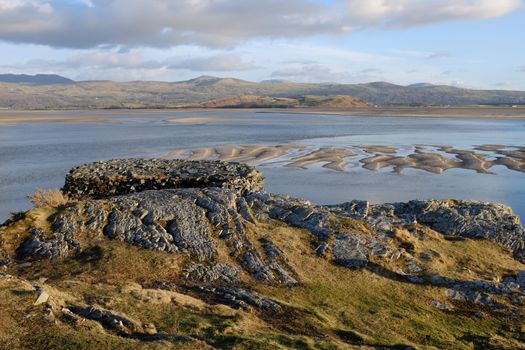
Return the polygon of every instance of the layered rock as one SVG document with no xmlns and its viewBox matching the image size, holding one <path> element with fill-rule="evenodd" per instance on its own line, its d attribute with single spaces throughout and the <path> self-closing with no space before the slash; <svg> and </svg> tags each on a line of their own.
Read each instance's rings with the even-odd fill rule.
<svg viewBox="0 0 525 350">
<path fill-rule="evenodd" d="M 264 241 L 260 249 L 247 232 L 247 225 L 254 220 L 243 196 L 234 191 L 220 188 L 205 188 L 203 189 L 180 189 L 148 191 L 103 199 L 80 202 L 67 208 L 54 217 L 51 227 L 53 232 L 47 238 L 39 229 L 34 229 L 30 238 L 24 242 L 18 250 L 18 258 L 25 259 L 65 257 L 89 247 L 93 242 L 102 239 L 117 240 L 147 249 L 188 255 L 192 261 L 205 264 L 189 266 L 186 270 L 188 279 L 206 282 L 218 281 L 231 282 L 239 279 L 236 269 L 223 264 L 218 265 L 218 244 L 225 245 L 228 250 L 228 254 L 238 262 L 239 266 L 259 280 L 271 283 L 293 284 L 297 282 L 293 276 L 294 272 L 280 252 L 269 240 Z"/>
<path fill-rule="evenodd" d="M 65 184 L 63 190 L 68 196 L 75 199 L 90 198 L 100 198 L 150 190 L 185 188 L 195 188 L 216 187 L 228 189 L 244 193 L 264 191 L 264 178 L 261 173 L 249 166 L 237 163 L 228 163 L 217 161 L 196 161 L 145 159 L 118 159 L 82 165 L 72 169 L 66 177 Z"/>
</svg>

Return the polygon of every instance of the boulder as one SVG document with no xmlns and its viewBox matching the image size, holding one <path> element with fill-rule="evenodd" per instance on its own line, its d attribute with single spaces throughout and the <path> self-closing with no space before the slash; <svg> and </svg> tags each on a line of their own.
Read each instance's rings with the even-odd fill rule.
<svg viewBox="0 0 525 350">
<path fill-rule="evenodd" d="M 150 190 L 185 188 L 194 188 L 217 187 L 233 190 L 240 193 L 259 192 L 264 190 L 264 176 L 252 167 L 238 163 L 229 163 L 217 161 L 197 161 L 146 159 L 117 159 L 86 164 L 73 168 L 66 177 L 63 192 L 73 199 L 92 198 L 101 198 Z"/>
<path fill-rule="evenodd" d="M 344 234 L 346 235 L 338 235 L 333 242 L 332 250 L 335 262 L 343 266 L 351 268 L 360 268 L 368 265 L 370 252 L 369 248 L 366 245 L 366 240 L 363 236 Z"/>
</svg>

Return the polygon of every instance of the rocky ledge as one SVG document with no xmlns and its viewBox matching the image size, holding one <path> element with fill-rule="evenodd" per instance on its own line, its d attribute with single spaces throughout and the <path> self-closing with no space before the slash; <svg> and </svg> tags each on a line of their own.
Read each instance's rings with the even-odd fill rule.
<svg viewBox="0 0 525 350">
<path fill-rule="evenodd" d="M 217 161 L 202 161 L 127 159 L 117 159 L 119 160 L 101 161 L 80 166 L 72 169 L 67 176 L 63 190 L 69 196 L 74 199 L 89 198 L 104 198 L 110 196 L 125 194 L 147 190 L 171 189 L 176 188 L 193 188 L 216 187 L 234 190 L 243 193 L 262 191 L 264 187 L 264 178 L 260 172 L 248 166 L 238 163 L 229 163 Z"/>
<path fill-rule="evenodd" d="M 352 271 L 366 270 L 382 278 L 418 286 L 431 286 L 440 290 L 441 297 L 429 300 L 427 304 L 438 310 L 481 318 L 488 313 L 502 322 L 521 322 L 525 316 L 522 305 L 525 300 L 525 271 L 520 268 L 525 261 L 525 231 L 518 217 L 506 206 L 475 201 L 435 200 L 373 205 L 364 201 L 351 201 L 338 205 L 322 206 L 313 204 L 306 200 L 264 193 L 262 174 L 245 165 L 214 162 L 143 160 L 122 160 L 96 163 L 72 169 L 66 180 L 64 191 L 77 200 L 49 215 L 44 225 L 41 220 L 15 219 L 1 230 L 0 248 L 4 256 L 5 265 L 13 267 L 50 260 L 57 263 L 82 255 L 104 242 L 123 242 L 146 250 L 183 258 L 177 267 L 181 271 L 174 280 L 154 282 L 155 289 L 181 292 L 199 299 L 233 308 L 256 309 L 264 317 L 300 312 L 283 303 L 255 292 L 249 287 L 258 284 L 272 287 L 301 285 L 311 278 L 296 256 L 289 252 L 291 245 L 302 243 L 308 248 L 299 254 L 313 257 L 321 265 L 327 263 Z M 506 263 L 480 260 L 469 267 L 464 266 L 465 262 L 477 259 L 480 250 L 469 245 L 487 241 L 480 246 Z M 71 307 L 71 312 L 90 319 L 98 317 L 107 323 L 106 313 L 93 308 Z M 28 223 L 25 233 L 13 238 L 15 229 L 24 220 Z M 281 237 L 278 230 L 292 230 L 291 236 Z M 480 266 L 496 264 L 483 270 Z"/>
</svg>

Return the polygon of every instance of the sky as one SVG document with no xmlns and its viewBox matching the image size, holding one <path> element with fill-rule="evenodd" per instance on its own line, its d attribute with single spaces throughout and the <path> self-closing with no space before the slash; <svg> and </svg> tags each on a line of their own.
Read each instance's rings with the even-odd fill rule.
<svg viewBox="0 0 525 350">
<path fill-rule="evenodd" d="M 361 83 L 383 81 L 404 85 L 422 82 L 483 89 L 525 90 L 525 0 L 164 0 L 0 0 L 0 73 L 58 74 L 77 80 L 105 80 L 124 81 L 145 80 L 180 81 L 203 75 L 238 78 L 253 81 L 274 79 L 305 82 Z"/>
</svg>

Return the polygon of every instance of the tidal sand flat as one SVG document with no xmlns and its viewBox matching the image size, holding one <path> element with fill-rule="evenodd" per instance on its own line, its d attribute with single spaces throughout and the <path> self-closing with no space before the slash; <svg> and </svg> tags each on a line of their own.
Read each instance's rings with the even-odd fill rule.
<svg viewBox="0 0 525 350">
<path fill-rule="evenodd" d="M 7 109 L 5 110 L 0 110 L 0 125 L 35 124 L 46 123 L 44 124 L 53 123 L 112 123 L 119 122 L 120 119 L 125 119 L 130 117 L 129 111 L 110 110 L 76 110 L 72 111 L 66 110 L 34 110 L 30 111 L 12 110 Z M 156 115 L 157 111 L 150 111 L 146 112 L 136 111 L 130 116 L 137 118 L 146 115 Z"/>
<path fill-rule="evenodd" d="M 525 172 L 525 147 L 515 146 L 505 146 L 483 145 L 474 148 L 485 153 L 479 153 L 473 150 L 463 150 L 448 146 L 416 145 L 410 154 L 404 155 L 397 155 L 399 150 L 395 147 L 374 145 L 366 146 L 350 146 L 346 148 L 332 147 L 324 147 L 313 150 L 309 147 L 289 144 L 272 146 L 268 145 L 239 145 L 197 149 L 193 150 L 181 150 L 170 152 L 162 158 L 181 158 L 191 160 L 216 159 L 226 161 L 237 161 L 252 164 L 263 165 L 270 162 L 276 163 L 276 159 L 279 158 L 279 163 L 289 167 L 296 167 L 306 169 L 311 165 L 320 164 L 324 167 L 337 171 L 344 171 L 348 158 L 358 158 L 364 169 L 375 171 L 385 168 L 391 168 L 394 172 L 399 173 L 408 168 L 417 169 L 439 174 L 451 169 L 464 169 L 486 174 L 495 174 L 490 170 L 496 166 L 503 166 L 512 171 Z M 368 156 L 357 153 L 359 149 L 372 156 Z M 297 152 L 302 154 L 297 156 Z"/>
<path fill-rule="evenodd" d="M 2 116 L 0 119 L 0 125 L 14 125 L 20 123 L 78 123 L 99 122 L 103 122 L 107 121 L 107 118 L 101 116 L 97 117 L 77 117 L 69 116 L 55 117 L 51 116 L 31 117 L 22 117 Z"/>
<path fill-rule="evenodd" d="M 263 170 L 267 179 L 267 190 L 273 193 L 288 193 L 296 197 L 306 198 L 317 204 L 328 204 L 357 199 L 378 203 L 424 199 L 456 198 L 481 200 L 508 204 L 521 216 L 525 216 L 525 174 L 523 170 L 524 124 L 522 120 L 504 119 L 408 118 L 267 113 L 263 115 L 254 111 L 208 111 L 130 110 L 94 111 L 79 111 L 27 112 L 27 117 L 67 116 L 77 118 L 96 117 L 100 119 L 85 123 L 31 122 L 0 126 L 0 219 L 6 220 L 10 212 L 28 209 L 31 205 L 27 198 L 39 188 L 59 188 L 63 186 L 63 174 L 76 165 L 97 160 L 134 157 L 157 158 L 221 159 L 252 164 Z M 214 119 L 209 123 L 172 123 L 165 120 L 190 117 Z M 239 122 L 220 122 L 230 118 L 243 120 Z M 251 123 L 252 119 L 264 119 L 265 122 Z M 0 115 L 7 115 L 14 111 L 1 111 Z M 25 117 L 23 112 L 16 112 L 15 116 Z"/>
<path fill-rule="evenodd" d="M 242 162 L 254 165 L 262 164 L 288 154 L 293 150 L 304 150 L 305 146 L 293 145 L 279 145 L 275 146 L 259 145 L 234 145 L 232 146 L 228 146 L 214 147 L 190 150 L 179 150 L 170 152 L 163 156 L 164 159 L 181 158 L 191 160 L 216 159 L 226 161 Z"/>
<path fill-rule="evenodd" d="M 225 118 L 203 117 L 185 117 L 181 118 L 175 118 L 165 120 L 172 123 L 191 124 L 219 123 L 228 123 L 243 122 L 247 122 L 247 119 L 239 118 Z M 259 122 L 264 121 L 264 119 L 250 119 L 249 122 Z"/>
<path fill-rule="evenodd" d="M 525 119 L 525 107 L 521 106 L 509 107 L 511 106 L 452 106 L 444 107 L 436 106 L 420 107 L 398 106 L 390 106 L 388 107 L 378 106 L 376 107 L 345 109 L 308 109 L 302 108 L 282 110 L 273 110 L 269 109 L 261 112 L 266 113 L 306 114 L 318 115 L 365 116 L 397 117 L 436 118 L 467 119 Z"/>
<path fill-rule="evenodd" d="M 287 163 L 286 166 L 303 168 L 307 168 L 307 166 L 312 164 L 323 163 L 323 167 L 338 171 L 343 171 L 346 164 L 345 158 L 356 156 L 356 154 L 350 150 L 341 148 L 322 148 L 305 155 L 293 158 L 291 162 Z"/>
</svg>

